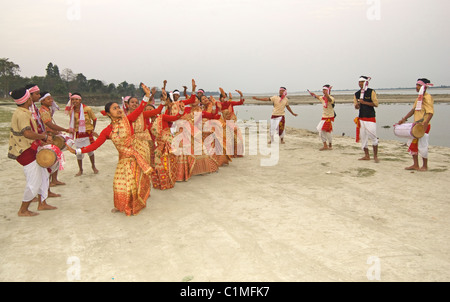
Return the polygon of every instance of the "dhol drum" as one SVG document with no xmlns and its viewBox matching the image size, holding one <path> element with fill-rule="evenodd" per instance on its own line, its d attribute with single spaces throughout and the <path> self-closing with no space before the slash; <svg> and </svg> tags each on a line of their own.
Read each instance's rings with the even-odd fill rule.
<svg viewBox="0 0 450 302">
<path fill-rule="evenodd" d="M 53 144 L 58 147 L 61 151 L 64 151 L 66 148 L 66 142 L 65 138 L 61 135 L 54 135 L 52 139 L 53 139 Z"/>
<path fill-rule="evenodd" d="M 58 134 L 53 136 L 53 144 L 58 147 L 61 151 L 66 151 L 67 149 L 66 143 L 67 144 L 72 147 L 74 143 L 70 136 L 63 134 Z"/>
<path fill-rule="evenodd" d="M 45 168 L 49 168 L 55 165 L 56 164 L 58 164 L 58 160 L 57 155 L 55 151 L 49 148 L 41 148 L 37 153 L 36 157 L 36 161 L 41 167 Z"/>
<path fill-rule="evenodd" d="M 405 123 L 401 124 L 395 124 L 394 127 L 394 134 L 399 137 L 404 138 L 412 139 L 417 138 L 417 139 L 423 137 L 425 133 L 425 130 L 422 124 L 418 123 Z"/>
</svg>

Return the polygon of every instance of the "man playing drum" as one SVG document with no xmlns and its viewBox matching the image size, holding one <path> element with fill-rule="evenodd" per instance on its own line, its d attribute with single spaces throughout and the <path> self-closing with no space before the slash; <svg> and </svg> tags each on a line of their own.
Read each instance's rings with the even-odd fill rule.
<svg viewBox="0 0 450 302">
<path fill-rule="evenodd" d="M 416 90 L 419 94 L 412 108 L 398 123 L 399 124 L 405 123 L 409 117 L 414 116 L 414 122 L 423 126 L 425 133 L 422 138 L 413 138 L 408 141 L 409 152 L 413 158 L 413 165 L 404 169 L 408 170 L 427 171 L 428 167 L 428 148 L 430 125 L 429 123 L 433 116 L 434 112 L 434 99 L 426 92 L 428 87 L 433 86 L 428 79 L 422 78 L 417 80 L 416 86 Z M 423 159 L 423 165 L 420 169 L 418 157 L 420 155 Z"/>
<path fill-rule="evenodd" d="M 39 111 L 42 121 L 45 127 L 45 131 L 50 134 L 52 133 L 57 134 L 60 132 L 65 132 L 69 133 L 71 132 L 69 128 L 64 128 L 58 125 L 54 122 L 53 115 L 55 111 L 60 109 L 55 102 L 53 98 L 49 92 L 42 92 L 41 97 L 39 100 L 41 104 Z M 65 183 L 61 182 L 57 179 L 58 171 L 51 174 L 50 188 L 57 185 L 65 185 Z"/>
<path fill-rule="evenodd" d="M 47 204 L 46 200 L 48 196 L 49 179 L 49 174 L 46 168 L 39 166 L 36 161 L 36 156 L 38 148 L 43 141 L 48 144 L 52 143 L 52 138 L 46 132 L 38 133 L 38 126 L 29 109 L 33 102 L 31 98 L 30 93 L 27 89 L 21 88 L 10 93 L 16 104 L 18 106 L 12 117 L 11 124 L 11 130 L 9 142 L 8 158 L 14 159 L 22 165 L 26 179 L 26 186 L 18 216 L 35 216 L 39 213 L 32 212 L 28 209 L 31 201 L 38 195 L 40 196 L 38 210 L 52 210 L 57 208 Z"/>
</svg>

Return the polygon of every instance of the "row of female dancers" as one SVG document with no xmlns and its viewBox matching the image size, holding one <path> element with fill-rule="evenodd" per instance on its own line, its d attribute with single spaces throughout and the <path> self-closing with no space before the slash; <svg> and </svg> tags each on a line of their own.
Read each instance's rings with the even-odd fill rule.
<svg viewBox="0 0 450 302">
<path fill-rule="evenodd" d="M 145 95 L 141 103 L 137 98 L 131 97 L 123 100 L 122 104 L 118 102 L 109 102 L 102 113 L 110 118 L 111 122 L 99 135 L 93 143 L 85 147 L 74 149 L 67 145 L 68 150 L 75 155 L 92 152 L 102 145 L 108 138 L 112 141 L 119 153 L 119 158 L 113 182 L 114 202 L 113 212 L 121 212 L 129 216 L 138 214 L 145 206 L 150 194 L 151 187 L 162 190 L 174 188 L 176 181 L 188 181 L 192 176 L 216 172 L 221 166 L 228 165 L 234 157 L 242 157 L 242 135 L 234 123 L 237 119 L 233 107 L 244 104 L 242 91 L 235 90 L 240 94 L 240 101 L 232 101 L 231 92 L 228 96 L 222 89 L 218 100 L 211 96 L 207 97 L 202 89 L 197 91 L 195 80 L 192 80 L 192 95 L 187 95 L 185 86 L 183 98 L 178 90 L 168 93 L 165 88 L 166 80 L 162 89 L 161 102 L 155 109 L 154 100 L 156 90 L 140 83 Z M 233 149 L 227 153 L 227 135 L 214 135 L 218 133 L 232 133 Z"/>
</svg>

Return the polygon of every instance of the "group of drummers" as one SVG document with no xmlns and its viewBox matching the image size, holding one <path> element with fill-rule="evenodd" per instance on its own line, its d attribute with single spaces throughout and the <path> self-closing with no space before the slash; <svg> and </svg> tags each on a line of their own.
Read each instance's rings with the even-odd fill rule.
<svg viewBox="0 0 450 302">
<path fill-rule="evenodd" d="M 61 127 L 54 122 L 53 115 L 59 108 L 49 92 L 41 92 L 37 85 L 32 84 L 9 93 L 18 106 L 12 117 L 8 157 L 17 160 L 23 167 L 26 178 L 26 187 L 18 216 L 34 216 L 38 214 L 28 209 L 31 201 L 38 201 L 38 210 L 51 210 L 56 208 L 46 203 L 47 198 L 60 196 L 50 191 L 51 186 L 65 185 L 57 179 L 59 171 L 64 168 L 65 160 L 63 151 L 68 150 L 76 155 L 79 168 L 77 176 L 83 175 L 83 155 L 87 152 L 94 174 L 98 173 L 95 163 L 94 151 L 110 138 L 119 152 L 119 161 L 114 179 L 114 210 L 130 215 L 136 215 L 143 208 L 150 193 L 150 187 L 163 190 L 173 188 L 176 181 L 186 181 L 195 175 L 216 172 L 221 166 L 230 164 L 232 157 L 243 157 L 243 141 L 239 128 L 234 123 L 237 119 L 233 107 L 244 104 L 243 93 L 237 89 L 241 99 L 236 102 L 220 88 L 219 100 L 206 96 L 203 89 L 196 90 L 196 85 L 193 79 L 191 96 L 184 85 L 184 99 L 179 90 L 166 92 L 166 80 L 162 89 L 161 103 L 157 108 L 154 101 L 156 88 L 150 89 L 141 83 L 145 95 L 142 101 L 133 96 L 124 97 L 121 102 L 109 102 L 101 113 L 111 119 L 111 124 L 99 134 L 94 131 L 98 120 L 90 107 L 82 103 L 82 96 L 78 93 L 70 94 L 65 110 L 70 117 L 69 128 Z M 399 137 L 408 138 L 408 150 L 413 159 L 413 165 L 404 169 L 422 171 L 428 170 L 428 141 L 433 110 L 433 99 L 427 92 L 428 87 L 433 86 L 428 79 L 422 78 L 416 81 L 417 98 L 412 108 L 394 127 L 394 133 Z M 378 105 L 377 94 L 369 86 L 370 77 L 360 76 L 358 83 L 360 88 L 354 95 L 354 108 L 360 112 L 355 120 L 356 128 L 356 141 L 361 143 L 364 156 L 359 160 L 370 160 L 369 140 L 372 144 L 374 161 L 379 162 L 375 109 Z M 331 95 L 331 85 L 324 85 L 322 97 L 309 92 L 323 104 L 323 116 L 317 128 L 323 144 L 321 151 L 332 149 L 332 124 L 336 115 L 334 111 L 334 99 Z M 172 144 L 175 137 L 189 138 L 191 153 L 176 153 Z M 273 101 L 275 110 L 284 112 L 284 107 L 288 106 L 285 87 Z M 213 137 L 217 129 L 232 134 L 232 151 L 227 150 L 227 135 Z M 284 133 L 284 126 L 278 116 L 272 115 L 272 121 L 277 123 L 270 132 L 279 131 Z M 177 127 L 175 121 L 183 120 L 188 127 Z M 419 155 L 423 160 L 423 166 L 419 166 Z M 413 115 L 415 121 L 406 123 Z M 201 150 L 195 149 L 198 142 Z M 41 108 L 35 105 L 40 102 Z M 129 168 L 135 169 L 130 173 Z"/>
</svg>

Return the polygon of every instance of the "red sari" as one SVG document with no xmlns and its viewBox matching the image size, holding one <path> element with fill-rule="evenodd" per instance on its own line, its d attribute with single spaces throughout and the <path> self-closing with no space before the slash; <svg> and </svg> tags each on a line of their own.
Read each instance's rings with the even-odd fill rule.
<svg viewBox="0 0 450 302">
<path fill-rule="evenodd" d="M 229 133 L 233 133 L 233 146 L 234 144 L 233 152 L 231 155 L 227 153 L 229 155 L 234 158 L 243 157 L 244 149 L 244 143 L 242 134 L 239 128 L 236 124 L 237 118 L 234 112 L 234 106 L 243 105 L 245 100 L 241 99 L 239 102 L 235 102 L 231 101 L 222 102 L 222 115 L 225 123 L 224 130 L 224 145 L 227 146 L 226 137 L 227 129 Z M 232 121 L 231 125 L 226 123 L 226 121 Z M 227 150 L 228 152 L 232 150 Z M 233 126 L 234 123 L 234 128 Z"/>
<path fill-rule="evenodd" d="M 205 153 L 201 150 L 195 150 L 195 146 L 202 148 L 202 136 L 199 129 L 195 126 L 196 124 L 195 117 L 197 112 L 201 118 L 210 119 L 214 119 L 218 120 L 220 117 L 219 115 L 200 111 L 202 110 L 198 107 L 193 108 L 186 108 L 182 119 L 188 123 L 187 133 L 181 127 L 175 136 L 183 141 L 190 141 L 189 149 L 189 154 L 183 154 L 183 152 L 179 155 L 177 155 L 177 181 L 188 181 L 192 176 L 214 172 L 218 170 L 219 165 L 213 158 Z M 181 146 L 185 148 L 187 146 Z"/>
<path fill-rule="evenodd" d="M 111 139 L 119 153 L 119 160 L 117 165 L 113 183 L 114 201 L 115 208 L 128 216 L 133 215 L 137 215 L 142 209 L 146 207 L 146 202 L 150 194 L 151 185 L 150 184 L 150 176 L 152 169 L 147 158 L 144 157 L 139 150 L 140 143 L 134 134 L 131 123 L 140 117 L 146 103 L 142 101 L 140 106 L 128 116 L 123 115 L 119 120 L 113 121 L 102 131 L 96 141 L 90 145 L 80 149 L 84 153 L 92 152 L 102 145 L 107 139 Z"/>
<path fill-rule="evenodd" d="M 169 189 L 174 187 L 176 181 L 177 167 L 176 161 L 177 159 L 173 153 L 172 146 L 173 136 L 170 130 L 169 124 L 179 119 L 181 117 L 180 113 L 174 116 L 163 114 L 158 116 L 152 124 L 151 131 L 155 138 L 156 145 L 155 152 L 155 165 L 152 177 L 153 187 L 157 189 L 164 190 Z"/>
</svg>

